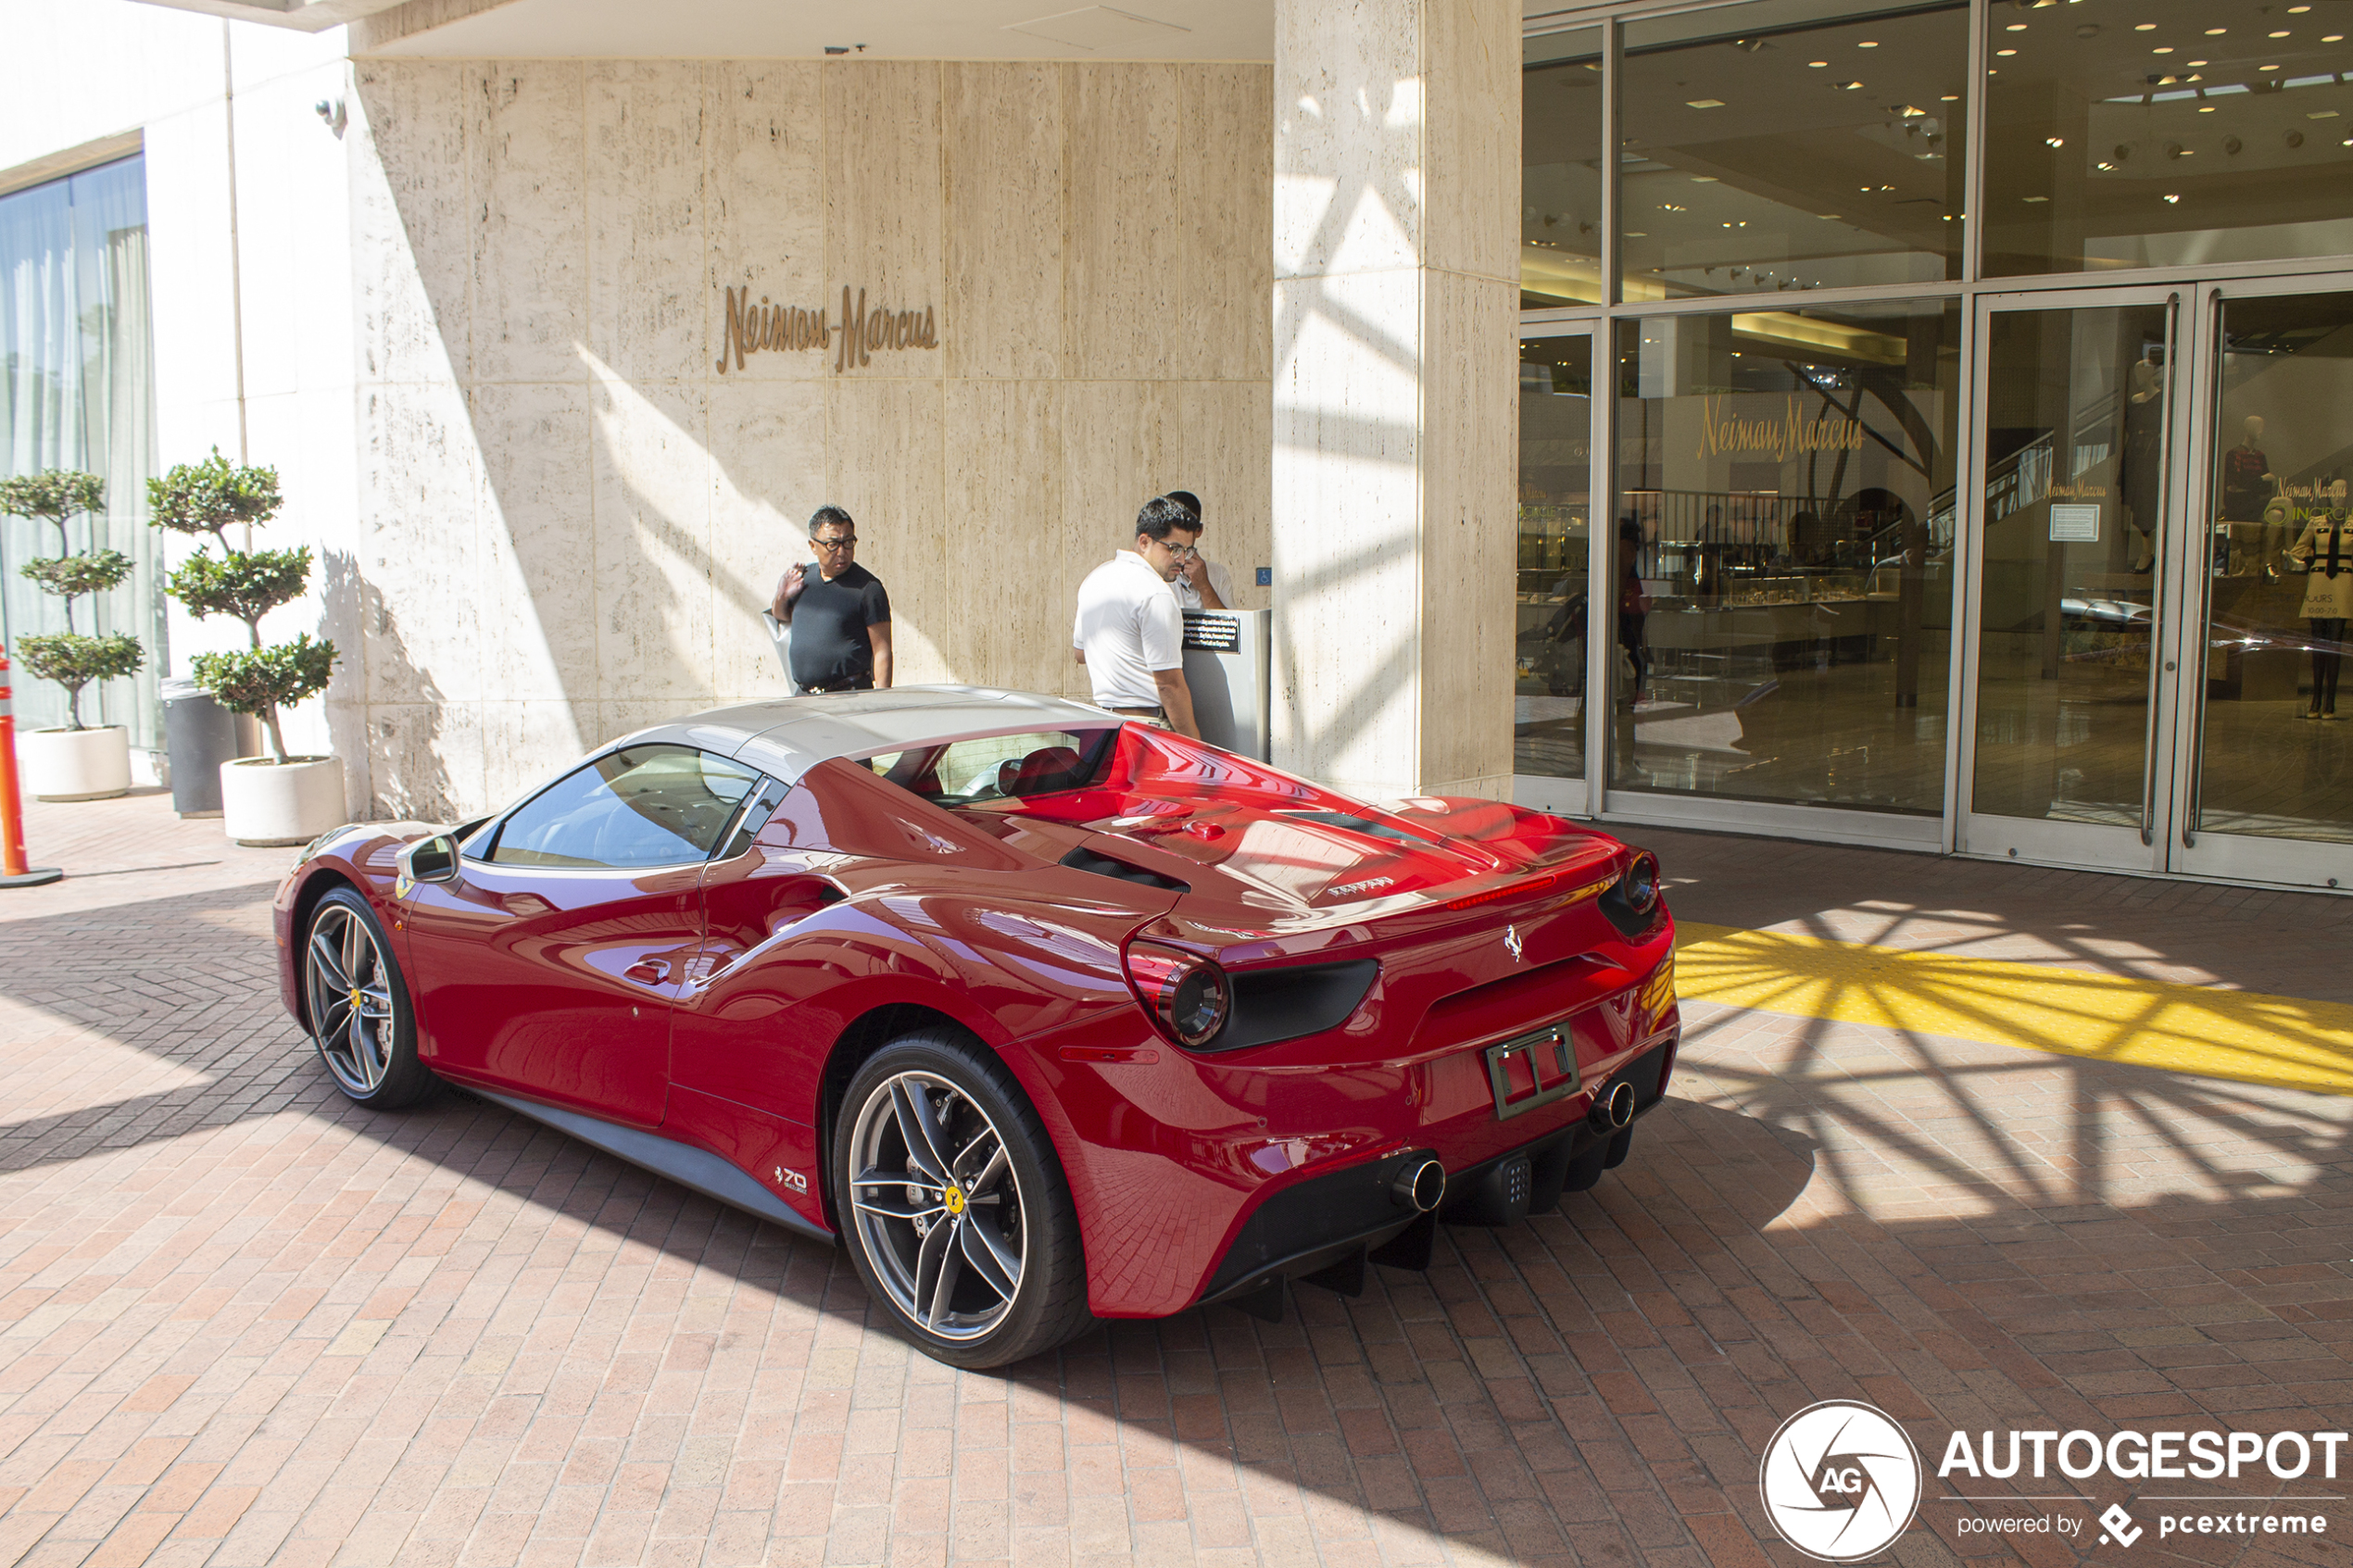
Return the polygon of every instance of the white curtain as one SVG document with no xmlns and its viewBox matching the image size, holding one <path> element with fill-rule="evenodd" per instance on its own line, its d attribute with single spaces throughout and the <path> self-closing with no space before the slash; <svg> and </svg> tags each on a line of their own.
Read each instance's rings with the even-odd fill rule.
<svg viewBox="0 0 2353 1568">
<path fill-rule="evenodd" d="M 147 650 L 141 673 L 84 692 L 83 721 L 128 724 L 134 746 L 161 746 L 156 673 L 165 659 L 159 553 L 148 520 L 145 482 L 156 470 L 153 370 L 143 159 L 137 157 L 0 198 L 0 472 L 21 474 L 54 468 L 83 469 L 106 480 L 106 511 L 70 523 L 71 548 L 112 547 L 132 558 L 136 571 L 121 588 L 81 603 L 77 629 L 134 635 Z M 64 629 L 62 603 L 19 575 L 27 558 L 57 554 L 57 533 L 47 523 L 0 519 L 0 639 Z M 13 675 L 19 729 L 63 723 L 67 708 L 62 691 L 18 667 Z"/>
</svg>

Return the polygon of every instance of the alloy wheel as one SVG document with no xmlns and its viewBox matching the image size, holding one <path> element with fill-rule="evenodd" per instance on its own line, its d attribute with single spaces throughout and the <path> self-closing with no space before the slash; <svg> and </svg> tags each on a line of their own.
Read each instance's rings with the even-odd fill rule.
<svg viewBox="0 0 2353 1568">
<path fill-rule="evenodd" d="M 353 909 L 330 902 L 312 925 L 306 956 L 307 999 L 319 1047 L 332 1073 L 347 1094 L 364 1098 L 380 1088 L 391 1065 L 395 1026 L 390 969 L 372 932 Z"/>
<path fill-rule="evenodd" d="M 1024 1197 L 1000 1130 L 969 1096 L 944 1076 L 908 1071 L 878 1083 L 860 1109 L 851 1139 L 851 1207 L 860 1242 L 876 1277 L 902 1313 L 929 1334 L 954 1342 L 985 1337 L 1003 1321 L 1020 1288 L 1026 1257 Z"/>
</svg>

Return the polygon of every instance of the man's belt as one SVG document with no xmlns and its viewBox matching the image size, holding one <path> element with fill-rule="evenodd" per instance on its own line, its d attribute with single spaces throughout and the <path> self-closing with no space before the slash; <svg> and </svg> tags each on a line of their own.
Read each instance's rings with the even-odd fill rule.
<svg viewBox="0 0 2353 1568">
<path fill-rule="evenodd" d="M 838 681 L 803 684 L 799 688 L 803 695 L 826 695 L 871 688 L 871 679 L 846 678 Z"/>
<path fill-rule="evenodd" d="M 1161 707 L 1114 707 L 1109 710 L 1122 715 L 1160 719 L 1165 719 L 1165 709 Z"/>
</svg>

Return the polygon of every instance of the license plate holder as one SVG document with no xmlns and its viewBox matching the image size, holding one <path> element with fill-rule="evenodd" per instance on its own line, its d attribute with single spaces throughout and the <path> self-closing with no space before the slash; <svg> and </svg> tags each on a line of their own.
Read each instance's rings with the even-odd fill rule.
<svg viewBox="0 0 2353 1568">
<path fill-rule="evenodd" d="M 1484 1061 L 1497 1120 L 1508 1120 L 1575 1095 L 1582 1085 L 1576 1052 L 1571 1019 L 1566 1019 L 1484 1048 Z M 1524 1088 L 1513 1083 L 1512 1065 L 1515 1059 L 1525 1059 L 1531 1086 Z"/>
</svg>

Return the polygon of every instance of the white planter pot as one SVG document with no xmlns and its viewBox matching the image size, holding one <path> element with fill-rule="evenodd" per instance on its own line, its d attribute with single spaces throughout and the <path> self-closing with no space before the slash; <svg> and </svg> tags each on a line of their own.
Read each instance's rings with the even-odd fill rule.
<svg viewBox="0 0 2353 1568">
<path fill-rule="evenodd" d="M 23 792 L 41 801 L 87 800 L 123 796 L 131 785 L 127 729 L 119 725 L 81 729 L 45 729 L 20 733 L 17 744 Z"/>
<path fill-rule="evenodd" d="M 221 815 L 228 838 L 247 846 L 303 845 L 346 821 L 341 759 L 332 756 L 293 758 L 281 766 L 266 757 L 238 759 L 220 764 Z"/>
</svg>

